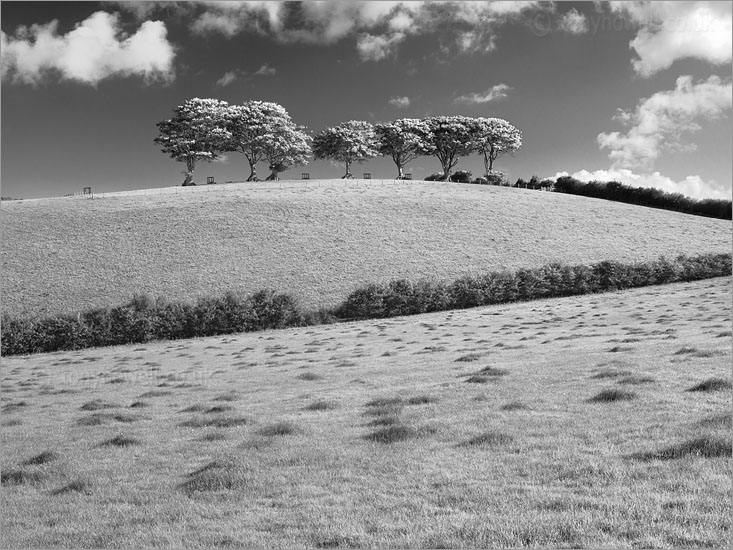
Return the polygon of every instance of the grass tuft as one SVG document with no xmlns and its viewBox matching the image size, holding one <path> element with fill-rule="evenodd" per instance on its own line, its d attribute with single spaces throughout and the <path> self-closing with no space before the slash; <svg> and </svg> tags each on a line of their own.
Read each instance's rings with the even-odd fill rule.
<svg viewBox="0 0 733 550">
<path fill-rule="evenodd" d="M 697 424 L 699 427 L 715 429 L 725 429 L 730 430 L 732 423 L 732 417 L 730 412 L 708 415 L 700 420 Z"/>
<path fill-rule="evenodd" d="M 489 382 L 492 379 L 488 376 L 484 375 L 472 375 L 465 380 L 465 382 L 470 383 L 484 384 Z"/>
<path fill-rule="evenodd" d="M 639 385 L 656 382 L 654 378 L 649 376 L 635 375 L 630 376 L 626 376 L 617 380 L 617 384 L 628 385 Z"/>
<path fill-rule="evenodd" d="M 145 398 L 160 397 L 165 396 L 172 395 L 173 392 L 166 390 L 151 390 L 140 395 L 139 397 L 141 398 Z"/>
<path fill-rule="evenodd" d="M 5 485 L 18 485 L 39 483 L 45 480 L 46 476 L 41 472 L 21 470 L 10 470 L 8 471 L 3 471 L 0 475 L 0 484 Z"/>
<path fill-rule="evenodd" d="M 481 446 L 496 447 L 509 444 L 513 442 L 514 438 L 510 435 L 494 431 L 488 431 L 484 433 L 474 437 L 462 444 L 462 446 Z"/>
<path fill-rule="evenodd" d="M 306 372 L 297 376 L 298 379 L 306 381 L 312 381 L 321 380 L 323 377 L 319 375 L 312 372 Z"/>
<path fill-rule="evenodd" d="M 395 424 L 376 430 L 365 436 L 365 439 L 385 444 L 391 444 L 417 437 L 418 434 L 416 429 L 400 424 Z"/>
<path fill-rule="evenodd" d="M 398 397 L 393 397 L 391 398 L 376 398 L 366 403 L 365 407 L 378 407 L 391 406 L 402 405 L 402 398 Z"/>
<path fill-rule="evenodd" d="M 148 407 L 149 405 L 147 402 L 143 401 L 134 401 L 130 406 L 130 408 L 141 408 Z"/>
<path fill-rule="evenodd" d="M 504 376 L 508 374 L 509 370 L 487 366 L 480 370 L 478 374 L 485 376 L 489 376 L 493 377 Z"/>
<path fill-rule="evenodd" d="M 633 372 L 628 370 L 604 370 L 590 377 L 593 379 L 602 379 L 615 378 L 625 376 L 629 376 L 633 375 Z"/>
<path fill-rule="evenodd" d="M 646 461 L 653 460 L 670 460 L 681 459 L 689 457 L 700 457 L 707 458 L 728 457 L 732 457 L 731 439 L 714 436 L 704 436 L 685 441 L 656 451 L 632 454 L 632 458 Z"/>
<path fill-rule="evenodd" d="M 521 410 L 525 410 L 530 408 L 524 403 L 518 401 L 514 401 L 506 404 L 501 407 L 501 410 L 510 411 Z"/>
<path fill-rule="evenodd" d="M 21 464 L 26 465 L 40 465 L 48 463 L 59 459 L 60 455 L 54 451 L 45 451 L 28 459 Z"/>
<path fill-rule="evenodd" d="M 283 422 L 278 422 L 261 429 L 257 432 L 261 435 L 270 437 L 279 436 L 292 435 L 296 434 L 300 431 L 292 422 L 281 421 Z"/>
<path fill-rule="evenodd" d="M 458 362 L 471 362 L 478 361 L 482 356 L 482 354 L 476 353 L 470 353 L 472 354 L 467 354 L 459 357 L 454 361 Z"/>
<path fill-rule="evenodd" d="M 207 417 L 201 417 L 190 419 L 179 424 L 180 427 L 202 428 L 203 427 L 224 428 L 237 427 L 247 425 L 251 423 L 250 418 L 239 416 L 209 416 Z"/>
<path fill-rule="evenodd" d="M 631 400 L 638 396 L 633 392 L 615 389 L 608 389 L 600 392 L 586 401 L 590 403 L 601 403 L 621 401 Z"/>
<path fill-rule="evenodd" d="M 119 405 L 101 400 L 96 399 L 83 404 L 80 408 L 80 410 L 85 411 L 93 411 L 119 407 Z"/>
<path fill-rule="evenodd" d="M 710 392 L 728 390 L 732 388 L 731 382 L 722 378 L 710 378 L 690 388 L 685 391 L 692 392 Z"/>
<path fill-rule="evenodd" d="M 139 445 L 141 444 L 141 441 L 135 438 L 119 435 L 114 437 L 101 443 L 100 446 L 110 446 L 125 447 Z"/>
<path fill-rule="evenodd" d="M 218 431 L 212 431 L 205 434 L 199 439 L 202 441 L 220 441 L 225 440 L 229 437 L 224 432 Z"/>
<path fill-rule="evenodd" d="M 406 403 L 409 405 L 416 405 L 436 403 L 440 400 L 436 397 L 427 395 L 422 395 L 418 396 L 415 396 L 408 399 Z"/>
<path fill-rule="evenodd" d="M 199 469 L 187 475 L 188 479 L 179 486 L 185 492 L 190 496 L 198 492 L 207 492 L 229 490 L 241 488 L 246 482 L 246 471 L 241 465 L 230 459 L 221 459 L 213 461 Z"/>
<path fill-rule="evenodd" d="M 236 401 L 240 398 L 239 397 L 236 393 L 232 392 L 220 395 L 213 399 L 215 400 L 213 401 L 231 402 Z"/>
<path fill-rule="evenodd" d="M 89 485 L 84 481 L 80 480 L 76 480 L 58 489 L 54 490 L 51 494 L 54 496 L 70 493 L 79 493 L 90 494 Z"/>
<path fill-rule="evenodd" d="M 303 410 L 312 411 L 323 411 L 332 410 L 338 408 L 338 404 L 336 402 L 324 400 L 318 400 L 306 406 Z"/>
</svg>

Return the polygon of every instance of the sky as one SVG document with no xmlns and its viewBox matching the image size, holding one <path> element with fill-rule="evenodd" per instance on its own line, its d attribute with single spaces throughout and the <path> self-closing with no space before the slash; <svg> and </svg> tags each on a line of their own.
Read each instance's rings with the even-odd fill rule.
<svg viewBox="0 0 733 550">
<path fill-rule="evenodd" d="M 698 198 L 730 198 L 733 176 L 731 2 L 361 2 L 328 0 L 320 2 L 40 2 L 4 1 L 0 4 L 1 126 L 0 184 L 3 197 L 28 198 L 60 196 L 90 187 L 97 193 L 180 185 L 185 167 L 163 154 L 155 144 L 156 123 L 172 116 L 172 109 L 191 98 L 218 98 L 234 104 L 254 99 L 283 104 L 294 121 L 314 133 L 352 119 L 374 123 L 439 114 L 505 118 L 523 132 L 523 146 L 512 156 L 501 156 L 494 165 L 511 179 L 568 175 L 584 180 L 615 180 L 634 186 L 654 187 Z M 229 152 L 219 162 L 198 164 L 194 176 L 199 184 L 213 175 L 217 182 L 245 180 L 250 173 L 244 156 Z M 339 178 L 345 167 L 328 161 L 313 161 L 306 167 L 292 167 L 281 178 Z M 370 171 L 372 178 L 393 178 L 397 171 L 391 159 L 379 158 L 351 168 L 355 175 Z M 420 157 L 406 167 L 416 180 L 441 170 L 437 157 Z M 479 176 L 483 171 L 483 159 L 474 155 L 461 159 L 457 167 Z M 265 178 L 268 166 L 262 162 L 257 171 Z"/>
</svg>

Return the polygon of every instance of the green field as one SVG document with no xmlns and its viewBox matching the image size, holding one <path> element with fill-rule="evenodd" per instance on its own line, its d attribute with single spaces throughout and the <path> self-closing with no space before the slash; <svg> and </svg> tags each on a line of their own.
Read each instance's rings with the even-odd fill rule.
<svg viewBox="0 0 733 550">
<path fill-rule="evenodd" d="M 2 547 L 206 547 L 398 547 L 421 548 L 484 547 L 724 547 L 729 543 L 731 508 L 731 354 L 730 277 L 626 291 L 373 321 L 3 359 L 2 380 Z"/>
<path fill-rule="evenodd" d="M 2 312 L 14 314 L 51 314 L 125 303 L 137 292 L 182 301 L 238 289 L 249 293 L 268 288 L 293 294 L 305 307 L 333 306 L 359 285 L 404 277 L 453 279 L 468 273 L 539 266 L 555 261 L 570 264 L 584 264 L 607 260 L 634 261 L 731 250 L 731 222 L 582 197 L 520 189 L 427 182 L 383 184 L 358 182 L 300 183 L 285 188 L 224 190 L 212 186 L 197 193 L 120 196 L 90 199 L 80 197 L 2 202 Z"/>
</svg>

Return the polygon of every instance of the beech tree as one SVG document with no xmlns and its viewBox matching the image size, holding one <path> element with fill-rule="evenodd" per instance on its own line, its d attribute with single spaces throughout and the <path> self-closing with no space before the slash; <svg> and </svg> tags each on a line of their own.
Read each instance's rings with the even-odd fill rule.
<svg viewBox="0 0 733 550">
<path fill-rule="evenodd" d="M 170 119 L 157 123 L 159 134 L 153 141 L 161 147 L 163 153 L 169 154 L 174 160 L 186 163 L 185 178 L 182 186 L 194 185 L 193 174 L 196 163 L 200 161 L 212 161 L 218 158 L 231 136 L 226 127 L 226 112 L 228 104 L 222 100 L 193 98 L 174 109 L 174 116 Z"/>
<path fill-rule="evenodd" d="M 424 120 L 429 129 L 428 139 L 432 152 L 440 161 L 443 173 L 443 180 L 448 181 L 452 170 L 458 163 L 461 157 L 471 153 L 473 149 L 472 139 L 473 135 L 473 118 L 457 115 L 455 116 L 437 116 L 429 117 Z"/>
<path fill-rule="evenodd" d="M 250 169 L 250 174 L 247 181 L 258 181 L 256 169 L 257 163 L 267 158 L 268 148 L 272 149 L 272 141 L 278 134 L 278 129 L 286 128 L 293 125 L 289 115 L 284 107 L 276 103 L 252 100 L 239 105 L 232 105 L 227 110 L 227 127 L 231 134 L 227 150 L 243 153 L 248 161 Z"/>
<path fill-rule="evenodd" d="M 381 155 L 391 156 L 398 169 L 397 179 L 404 179 L 404 166 L 408 163 L 420 156 L 433 153 L 429 138 L 430 131 L 428 125 L 420 119 L 399 119 L 390 123 L 376 124 L 375 130 L 378 141 L 378 150 Z"/>
<path fill-rule="evenodd" d="M 267 180 L 279 180 L 278 174 L 286 170 L 292 165 L 308 165 L 312 152 L 311 146 L 313 140 L 306 132 L 304 127 L 299 127 L 292 123 L 277 127 L 269 137 L 265 146 L 265 157 L 268 162 L 271 173 Z"/>
<path fill-rule="evenodd" d="M 478 118 L 474 120 L 473 131 L 473 144 L 476 151 L 483 155 L 486 173 L 487 177 L 493 169 L 493 163 L 499 156 L 517 151 L 522 146 L 522 135 L 521 131 L 504 119 L 496 118 Z"/>
<path fill-rule="evenodd" d="M 342 179 L 354 178 L 349 169 L 354 162 L 361 162 L 379 155 L 374 128 L 369 122 L 352 120 L 327 129 L 320 132 L 313 138 L 313 154 L 316 159 L 331 159 L 346 163 L 346 172 Z"/>
</svg>

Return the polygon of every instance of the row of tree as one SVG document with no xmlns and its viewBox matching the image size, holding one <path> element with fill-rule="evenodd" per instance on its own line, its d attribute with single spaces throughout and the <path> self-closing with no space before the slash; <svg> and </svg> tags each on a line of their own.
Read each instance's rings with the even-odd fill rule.
<svg viewBox="0 0 733 550">
<path fill-rule="evenodd" d="M 493 163 L 499 156 L 517 151 L 522 145 L 522 133 L 506 120 L 495 118 L 474 118 L 462 116 L 436 116 L 419 119 L 406 118 L 374 125 L 364 121 L 349 121 L 321 131 L 311 136 L 305 127 L 294 124 L 284 107 L 276 103 L 251 100 L 239 105 L 230 105 L 222 100 L 193 98 L 175 108 L 173 117 L 158 123 L 159 135 L 154 141 L 175 160 L 186 164 L 184 185 L 193 185 L 193 173 L 197 162 L 215 160 L 227 152 L 239 152 L 245 156 L 250 166 L 248 181 L 257 181 L 256 165 L 267 160 L 271 174 L 266 179 L 278 179 L 278 174 L 292 166 L 307 165 L 311 158 L 333 160 L 344 163 L 346 170 L 343 178 L 352 178 L 351 165 L 379 156 L 391 157 L 397 167 L 398 179 L 404 178 L 404 167 L 419 156 L 436 156 L 442 166 L 442 179 L 448 180 L 461 157 L 476 153 L 482 155 L 487 176 L 493 171 Z"/>
</svg>

